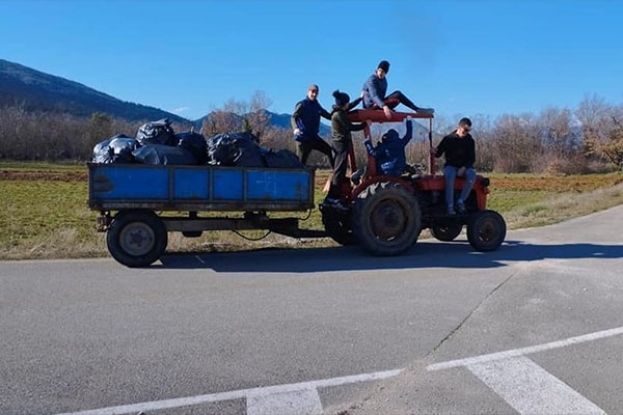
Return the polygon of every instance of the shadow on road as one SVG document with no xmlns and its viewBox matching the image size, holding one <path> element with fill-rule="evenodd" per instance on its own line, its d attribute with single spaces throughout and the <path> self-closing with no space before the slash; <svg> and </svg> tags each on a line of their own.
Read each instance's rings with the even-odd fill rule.
<svg viewBox="0 0 623 415">
<path fill-rule="evenodd" d="M 255 251 L 239 252 L 165 254 L 161 258 L 161 264 L 155 265 L 151 268 L 178 269 L 209 268 L 219 272 L 281 272 L 296 273 L 361 270 L 421 268 L 490 268 L 507 266 L 509 262 L 534 261 L 544 259 L 623 258 L 623 245 L 601 245 L 585 243 L 542 245 L 513 240 L 505 242 L 497 251 L 486 253 L 474 252 L 467 241 L 459 241 L 444 243 L 429 241 L 421 241 L 405 255 L 394 257 L 378 257 L 367 255 L 358 247 L 344 247 L 301 249 L 264 249 Z"/>
</svg>

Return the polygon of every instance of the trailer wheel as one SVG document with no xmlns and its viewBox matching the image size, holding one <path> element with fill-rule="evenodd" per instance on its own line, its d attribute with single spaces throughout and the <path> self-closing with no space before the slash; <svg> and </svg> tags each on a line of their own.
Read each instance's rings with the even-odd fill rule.
<svg viewBox="0 0 623 415">
<path fill-rule="evenodd" d="M 320 205 L 320 208 L 322 216 L 322 221 L 327 235 L 340 245 L 349 246 L 356 244 L 352 230 L 352 215 L 351 211 L 344 211 L 333 208 Z"/>
<path fill-rule="evenodd" d="M 455 239 L 459 236 L 462 230 L 462 225 L 457 223 L 453 224 L 436 224 L 431 227 L 430 230 L 431 235 L 436 239 L 440 241 L 449 242 Z"/>
<path fill-rule="evenodd" d="M 383 182 L 371 184 L 368 188 L 358 195 L 353 212 L 353 230 L 357 243 L 366 251 L 375 255 L 385 256 L 398 255 L 405 252 L 416 242 L 421 230 L 421 213 L 419 205 L 415 196 L 398 183 Z"/>
<path fill-rule="evenodd" d="M 129 267 L 141 267 L 148 266 L 157 260 L 166 248 L 168 241 L 167 231 L 162 220 L 154 213 L 150 211 L 134 210 L 126 210 L 118 213 L 114 218 L 107 232 L 107 246 L 112 257 L 120 263 Z"/>
<path fill-rule="evenodd" d="M 501 245 L 505 238 L 506 234 L 506 223 L 501 215 L 494 211 L 489 210 L 485 210 L 474 213 L 470 218 L 467 227 L 467 237 L 469 242 L 476 251 L 485 252 L 496 250 Z"/>
</svg>

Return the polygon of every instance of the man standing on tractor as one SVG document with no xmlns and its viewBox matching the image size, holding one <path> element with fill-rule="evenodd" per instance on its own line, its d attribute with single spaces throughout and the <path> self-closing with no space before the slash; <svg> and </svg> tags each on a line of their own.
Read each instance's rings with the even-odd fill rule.
<svg viewBox="0 0 623 415">
<path fill-rule="evenodd" d="M 333 145 L 336 155 L 334 168 L 329 191 L 324 203 L 327 205 L 332 205 L 338 208 L 345 208 L 339 200 L 342 195 L 342 186 L 344 182 L 348 165 L 348 157 L 349 151 L 352 146 L 352 132 L 363 130 L 366 125 L 365 123 L 357 124 L 352 124 L 348 118 L 347 113 L 354 108 L 361 102 L 362 98 L 358 98 L 351 103 L 348 94 L 337 90 L 332 93 L 336 101 L 332 111 L 331 121 Z"/>
<path fill-rule="evenodd" d="M 444 137 L 436 148 L 431 149 L 431 153 L 438 158 L 445 154 L 446 163 L 444 168 L 445 186 L 445 197 L 448 215 L 455 215 L 454 190 L 454 185 L 456 177 L 465 177 L 466 179 L 456 204 L 456 208 L 461 214 L 466 213 L 465 202 L 469 195 L 472 189 L 476 179 L 476 172 L 473 166 L 475 162 L 475 142 L 470 133 L 472 124 L 470 119 L 465 117 L 460 119 L 457 129 L 450 134 Z"/>
<path fill-rule="evenodd" d="M 302 164 L 305 165 L 308 157 L 312 150 L 316 150 L 326 155 L 329 159 L 332 169 L 334 165 L 333 150 L 329 144 L 319 136 L 320 118 L 331 119 L 330 113 L 323 108 L 317 100 L 319 89 L 318 85 L 312 84 L 308 89 L 306 98 L 297 103 L 291 119 L 291 124 L 294 132 L 295 139 L 298 143 L 299 150 Z"/>
<path fill-rule="evenodd" d="M 363 87 L 363 105 L 364 109 L 382 109 L 388 119 L 390 119 L 392 110 L 400 104 L 402 104 L 414 111 L 420 113 L 430 114 L 434 113 L 434 109 L 430 108 L 422 108 L 417 106 L 402 93 L 401 91 L 397 90 L 386 96 L 388 84 L 386 78 L 390 65 L 388 61 L 383 60 L 379 63 L 375 72 L 368 78 Z"/>
</svg>

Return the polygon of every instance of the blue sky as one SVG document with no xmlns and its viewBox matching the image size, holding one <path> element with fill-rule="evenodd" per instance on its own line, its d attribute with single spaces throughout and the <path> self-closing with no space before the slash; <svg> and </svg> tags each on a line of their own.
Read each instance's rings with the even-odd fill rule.
<svg viewBox="0 0 623 415">
<path fill-rule="evenodd" d="M 267 109 L 279 113 L 291 113 L 296 102 L 304 97 L 309 83 L 320 84 L 320 102 L 328 109 L 333 102 L 331 92 L 336 88 L 358 97 L 362 85 L 383 58 L 390 61 L 389 90 L 400 89 L 418 105 L 435 107 L 438 114 L 449 116 L 536 113 L 549 106 L 575 108 L 585 96 L 595 94 L 614 104 L 623 103 L 623 1 L 541 0 L 434 1 L 404 0 L 253 0 L 134 1 L 0 0 L 0 58 L 76 81 L 126 101 L 157 107 L 194 120 L 231 99 L 248 101 L 255 91 L 263 91 L 273 104 Z"/>
</svg>

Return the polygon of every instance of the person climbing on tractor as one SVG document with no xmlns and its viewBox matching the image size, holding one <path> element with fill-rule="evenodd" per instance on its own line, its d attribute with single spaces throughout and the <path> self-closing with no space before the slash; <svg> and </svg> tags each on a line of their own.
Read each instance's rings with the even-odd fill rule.
<svg viewBox="0 0 623 415">
<path fill-rule="evenodd" d="M 412 117 L 406 117 L 406 133 L 404 137 L 400 138 L 398 133 L 395 129 L 391 129 L 383 135 L 380 142 L 374 147 L 369 139 L 364 140 L 364 144 L 367 150 L 368 154 L 375 158 L 377 169 L 377 174 L 397 177 L 401 175 L 407 165 L 406 161 L 405 148 L 412 138 L 413 132 Z"/>
<path fill-rule="evenodd" d="M 334 163 L 334 159 L 333 150 L 329 143 L 319 136 L 320 118 L 331 119 L 331 114 L 322 107 L 317 99 L 319 92 L 319 87 L 315 84 L 311 84 L 308 89 L 306 98 L 296 104 L 294 112 L 291 118 L 291 123 L 294 133 L 294 137 L 298 144 L 301 163 L 305 165 L 312 150 L 316 150 L 327 156 L 333 169 Z"/>
<path fill-rule="evenodd" d="M 400 91 L 397 90 L 386 96 L 388 85 L 386 76 L 389 70 L 390 65 L 388 61 L 382 60 L 373 74 L 368 78 L 363 87 L 363 105 L 364 109 L 382 109 L 386 115 L 387 119 L 391 119 L 391 111 L 401 103 L 416 112 L 430 114 L 434 113 L 434 109 L 430 108 L 422 108 L 416 105 Z"/>
<path fill-rule="evenodd" d="M 349 121 L 347 113 L 358 105 L 362 99 L 361 97 L 351 102 L 348 94 L 337 90 L 333 94 L 335 101 L 332 112 L 331 121 L 333 143 L 333 148 L 335 152 L 335 163 L 329 191 L 324 203 L 327 205 L 333 205 L 339 208 L 346 208 L 339 202 L 342 195 L 342 185 L 344 182 L 348 165 L 348 158 L 349 150 L 352 145 L 352 132 L 363 130 L 367 123 L 353 124 Z"/>
</svg>

